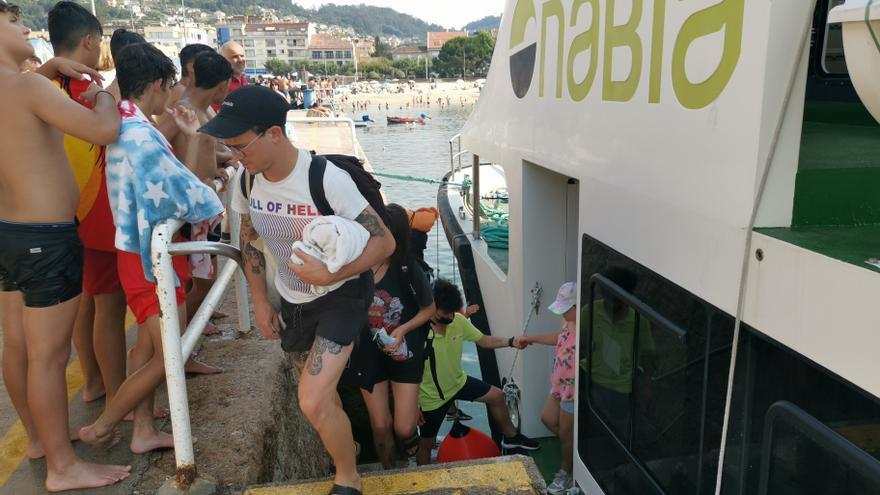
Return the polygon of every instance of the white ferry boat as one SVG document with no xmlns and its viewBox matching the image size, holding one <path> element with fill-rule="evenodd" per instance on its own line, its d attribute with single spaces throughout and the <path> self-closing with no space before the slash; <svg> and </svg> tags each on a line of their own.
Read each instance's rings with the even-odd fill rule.
<svg viewBox="0 0 880 495">
<path fill-rule="evenodd" d="M 507 0 L 488 81 L 458 143 L 451 142 L 451 170 L 438 196 L 445 230 L 458 261 L 467 299 L 485 308 L 473 320 L 484 332 L 505 336 L 558 331 L 559 318 L 545 310 L 562 282 L 578 280 L 580 306 L 590 308 L 598 299 L 616 297 L 631 308 L 633 327 L 612 339 L 596 339 L 593 318 L 579 318 L 574 480 L 587 494 L 880 494 L 880 259 L 880 2 L 869 0 Z M 538 418 L 549 387 L 553 349 L 530 349 L 519 354 L 489 351 L 480 355 L 484 379 L 507 384 L 523 434 L 549 436 Z M 603 276 L 613 267 L 635 275 L 635 287 L 628 291 Z M 461 158 L 473 154 L 473 166 L 460 166 Z M 616 401 L 606 395 L 616 379 Z M 489 223 L 494 239 L 483 235 Z"/>
</svg>

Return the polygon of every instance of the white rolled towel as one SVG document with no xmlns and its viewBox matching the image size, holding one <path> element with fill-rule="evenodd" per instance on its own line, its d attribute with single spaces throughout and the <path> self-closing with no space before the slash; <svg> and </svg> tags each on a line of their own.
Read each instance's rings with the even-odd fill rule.
<svg viewBox="0 0 880 495">
<path fill-rule="evenodd" d="M 359 257 L 365 248 L 370 236 L 369 232 L 361 225 L 351 220 L 337 216 L 322 216 L 314 219 L 304 228 L 302 240 L 293 243 L 293 248 L 298 249 L 324 263 L 330 273 L 336 273 L 344 266 L 350 263 Z M 323 295 L 341 286 L 345 282 L 339 282 L 327 287 L 312 286 L 312 291 L 316 294 Z M 295 264 L 303 264 L 302 260 L 293 252 L 289 260 Z"/>
</svg>

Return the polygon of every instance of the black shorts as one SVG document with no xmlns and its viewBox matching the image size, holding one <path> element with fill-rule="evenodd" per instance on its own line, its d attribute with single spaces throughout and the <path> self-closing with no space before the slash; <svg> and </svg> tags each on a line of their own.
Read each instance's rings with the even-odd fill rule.
<svg viewBox="0 0 880 495">
<path fill-rule="evenodd" d="M 466 382 L 460 391 L 446 402 L 440 408 L 430 411 L 421 411 L 425 422 L 419 428 L 421 438 L 435 438 L 438 433 L 452 402 L 456 400 L 460 400 L 473 402 L 489 393 L 492 386 L 488 383 L 468 375 Z"/>
<path fill-rule="evenodd" d="M 378 347 L 372 339 L 371 332 L 365 328 L 361 333 L 356 347 L 351 356 L 351 371 L 352 375 L 359 386 L 371 393 L 375 384 L 387 381 L 399 383 L 421 384 L 425 363 L 424 352 L 424 338 L 411 340 L 407 334 L 407 345 L 413 357 L 403 361 L 395 361 Z M 413 330 L 413 332 L 424 332 L 422 328 Z M 421 345 L 412 345 L 412 342 L 421 342 Z"/>
<path fill-rule="evenodd" d="M 82 292 L 83 277 L 83 247 L 77 232 L 77 227 L 74 222 L 51 224 L 29 224 L 0 221 L 0 291 L 7 292 L 18 291 L 22 293 L 25 306 L 38 308 L 54 306 L 77 296 Z"/>
<path fill-rule="evenodd" d="M 313 301 L 302 304 L 291 303 L 281 298 L 281 317 L 283 321 L 283 327 L 281 331 L 281 341 L 282 349 L 287 352 L 304 352 L 310 350 L 316 335 L 346 347 L 353 342 L 367 323 L 367 312 L 372 300 L 374 290 L 372 272 L 368 271 L 356 279 L 350 280 L 337 289 Z"/>
</svg>

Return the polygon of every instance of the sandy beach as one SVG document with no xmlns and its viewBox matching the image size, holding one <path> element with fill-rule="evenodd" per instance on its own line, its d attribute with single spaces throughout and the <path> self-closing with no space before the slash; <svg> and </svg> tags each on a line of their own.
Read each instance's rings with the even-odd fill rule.
<svg viewBox="0 0 880 495">
<path fill-rule="evenodd" d="M 388 85 L 384 91 L 380 90 L 358 92 L 354 94 L 344 94 L 336 99 L 340 109 L 346 111 L 353 111 L 361 109 L 369 110 L 378 108 L 403 110 L 414 109 L 444 108 L 448 106 L 471 106 L 476 103 L 481 93 L 474 82 L 470 81 L 463 84 L 458 84 L 454 82 L 439 82 L 433 89 L 429 83 L 416 83 L 411 90 L 408 85 Z M 369 87 L 363 84 L 358 87 Z M 373 88 L 382 88 L 374 85 Z M 404 92 L 399 92 L 399 88 Z"/>
</svg>

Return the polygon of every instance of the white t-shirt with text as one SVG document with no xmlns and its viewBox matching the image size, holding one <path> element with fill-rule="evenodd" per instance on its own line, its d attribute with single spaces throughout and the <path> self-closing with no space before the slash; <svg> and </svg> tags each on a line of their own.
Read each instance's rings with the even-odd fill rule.
<svg viewBox="0 0 880 495">
<path fill-rule="evenodd" d="M 311 197 L 309 185 L 309 170 L 312 158 L 308 151 L 300 150 L 297 162 L 290 175 L 278 182 L 271 182 L 261 174 L 256 176 L 248 202 L 241 190 L 241 175 L 244 169 L 240 169 L 234 180 L 232 207 L 237 213 L 249 215 L 255 230 L 264 241 L 268 250 L 277 262 L 278 268 L 275 284 L 281 296 L 286 300 L 295 304 L 307 303 L 320 297 L 311 291 L 311 286 L 300 280 L 287 266 L 294 242 L 302 239 L 303 230 L 308 223 L 320 214 Z M 325 197 L 337 216 L 353 220 L 367 208 L 369 204 L 348 174 L 328 161 L 324 177 Z"/>
</svg>

